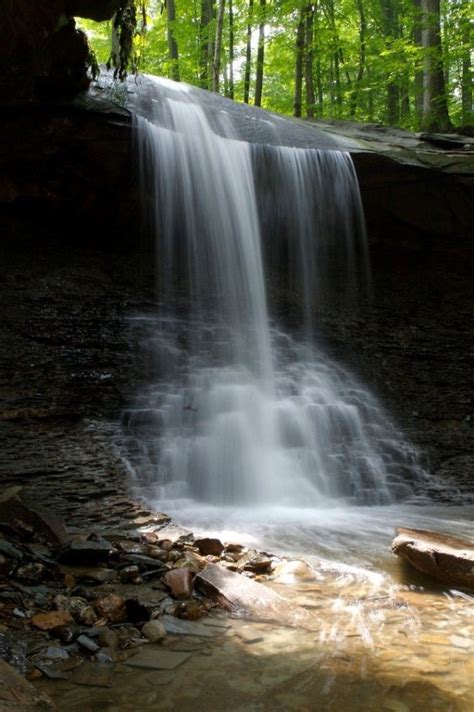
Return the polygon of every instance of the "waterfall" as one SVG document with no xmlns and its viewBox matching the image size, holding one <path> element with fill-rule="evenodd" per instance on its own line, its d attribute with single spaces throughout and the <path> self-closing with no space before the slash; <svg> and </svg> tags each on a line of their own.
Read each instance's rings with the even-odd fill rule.
<svg viewBox="0 0 474 712">
<path fill-rule="evenodd" d="M 161 499 L 190 499 L 213 504 L 317 506 L 334 501 L 366 504 L 385 503 L 410 496 L 421 473 L 414 449 L 402 439 L 373 395 L 318 346 L 317 320 L 319 307 L 335 291 L 350 303 L 369 282 L 368 253 L 359 191 L 350 155 L 336 151 L 251 144 L 239 140 L 228 112 L 209 113 L 197 100 L 197 90 L 155 79 L 159 94 L 154 121 L 136 116 L 135 128 L 139 183 L 145 226 L 156 235 L 159 306 L 153 328 L 154 349 L 158 365 L 156 380 L 125 415 L 129 436 L 135 443 L 134 469 Z M 299 316 L 293 326 L 276 317 L 269 305 L 269 282 L 281 280 L 297 299 Z"/>
</svg>

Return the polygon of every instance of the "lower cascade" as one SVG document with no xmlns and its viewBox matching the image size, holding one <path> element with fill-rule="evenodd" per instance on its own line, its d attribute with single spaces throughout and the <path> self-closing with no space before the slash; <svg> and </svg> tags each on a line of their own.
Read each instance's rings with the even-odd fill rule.
<svg viewBox="0 0 474 712">
<path fill-rule="evenodd" d="M 318 310 L 333 298 L 354 304 L 358 292 L 371 286 L 363 213 L 356 176 L 349 156 L 343 152 L 249 144 L 236 139 L 229 114 L 221 112 L 208 116 L 190 86 L 166 84 L 166 96 L 159 99 L 156 119 L 134 118 L 144 225 L 156 235 L 159 309 L 150 322 L 158 378 L 125 414 L 133 472 L 163 500 L 193 500 L 209 504 L 313 507 L 334 503 L 383 504 L 413 497 L 426 475 L 418 462 L 416 451 L 394 427 L 373 395 L 325 353 L 318 330 Z M 295 295 L 290 315 L 279 316 L 277 290 Z M 163 82 L 154 79 L 158 93 Z"/>
</svg>

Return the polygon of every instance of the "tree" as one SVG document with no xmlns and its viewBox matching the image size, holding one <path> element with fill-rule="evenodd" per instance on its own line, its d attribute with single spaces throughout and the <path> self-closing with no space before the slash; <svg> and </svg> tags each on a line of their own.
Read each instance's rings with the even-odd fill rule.
<svg viewBox="0 0 474 712">
<path fill-rule="evenodd" d="M 212 90 L 217 93 L 219 92 L 219 81 L 221 57 L 221 50 L 224 19 L 224 6 L 225 0 L 218 0 L 218 8 L 216 30 L 216 36 L 214 49 L 213 70 Z"/>
<path fill-rule="evenodd" d="M 440 0 L 421 0 L 422 22 L 422 44 L 424 52 L 423 83 L 423 112 L 422 125 L 425 130 L 436 131 L 450 129 L 451 125 L 448 109 L 444 75 L 444 71 L 441 42 L 440 17 Z"/>
<path fill-rule="evenodd" d="M 263 86 L 264 67 L 265 45 L 265 26 L 266 4 L 266 0 L 260 0 L 259 34 L 257 51 L 256 74 L 255 94 L 254 105 L 260 107 L 261 107 Z"/>
<path fill-rule="evenodd" d="M 176 81 L 180 81 L 179 62 L 179 55 L 177 42 L 175 36 L 175 27 L 176 17 L 175 0 L 166 0 L 167 18 L 167 30 L 169 54 L 171 69 L 171 77 Z"/>
<path fill-rule="evenodd" d="M 296 45 L 295 78 L 294 101 L 294 117 L 301 117 L 302 109 L 303 66 L 305 45 L 305 19 L 303 6 L 299 11 L 299 18 L 296 31 Z"/>
<path fill-rule="evenodd" d="M 248 10 L 246 36 L 245 70 L 244 77 L 244 95 L 243 99 L 245 103 L 249 104 L 250 88 L 251 64 L 251 55 L 252 49 L 251 45 L 253 24 L 253 0 L 248 0 Z"/>
</svg>

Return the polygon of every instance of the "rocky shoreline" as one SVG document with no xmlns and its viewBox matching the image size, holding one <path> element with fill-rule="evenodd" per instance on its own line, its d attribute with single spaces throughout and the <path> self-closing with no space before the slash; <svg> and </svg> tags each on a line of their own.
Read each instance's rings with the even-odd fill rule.
<svg viewBox="0 0 474 712">
<path fill-rule="evenodd" d="M 224 544 L 216 539 L 195 539 L 191 532 L 172 523 L 166 514 L 155 512 L 126 496 L 125 480 L 108 481 L 106 487 L 90 477 L 79 477 L 56 493 L 71 524 L 67 531 L 65 520 L 48 505 L 48 498 L 38 498 L 36 483 L 29 487 L 11 486 L 0 495 L 0 658 L 33 684 L 43 678 L 50 680 L 70 680 L 79 685 L 112 686 L 115 664 L 123 663 L 133 668 L 172 670 L 189 656 L 168 649 L 169 642 L 180 636 L 207 636 L 209 620 L 221 619 L 223 611 L 256 607 L 261 618 L 271 609 L 271 618 L 298 625 L 298 608 L 259 583 L 271 574 L 284 580 L 288 575 L 296 580 L 312 579 L 313 571 L 304 561 L 286 563 L 277 557 L 261 553 L 233 542 Z M 250 591 L 232 580 L 227 598 L 212 582 L 213 568 L 249 582 Z M 22 696 L 30 689 L 32 709 L 50 709 L 42 697 L 36 700 L 33 688 L 22 686 Z M 4 684 L 11 678 L 10 692 L 2 688 L 3 696 L 18 694 L 13 671 Z M 1 697 L 0 710 L 10 709 Z M 75 515 L 82 519 L 82 526 L 75 526 Z"/>
</svg>

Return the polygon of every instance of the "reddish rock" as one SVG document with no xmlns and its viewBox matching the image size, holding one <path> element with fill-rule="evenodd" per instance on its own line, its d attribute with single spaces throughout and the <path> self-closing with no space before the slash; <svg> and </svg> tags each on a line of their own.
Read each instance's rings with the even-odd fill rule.
<svg viewBox="0 0 474 712">
<path fill-rule="evenodd" d="M 195 547 L 197 547 L 201 555 L 205 556 L 209 555 L 216 556 L 220 556 L 224 550 L 224 546 L 220 540 L 216 538 L 203 538 L 197 539 L 194 543 Z"/>
<path fill-rule="evenodd" d="M 70 624 L 74 622 L 72 615 L 67 611 L 53 611 L 45 613 L 37 613 L 31 620 L 32 624 L 37 628 L 41 630 L 46 631 L 65 625 Z"/>
<path fill-rule="evenodd" d="M 123 622 L 127 617 L 125 602 L 123 598 L 115 594 L 108 594 L 95 600 L 94 606 L 98 614 L 103 618 L 114 623 Z"/>
<path fill-rule="evenodd" d="M 171 591 L 171 595 L 178 600 L 185 600 L 190 598 L 192 594 L 193 576 L 190 570 L 186 568 L 179 568 L 167 572 L 163 578 L 164 581 Z"/>
</svg>

